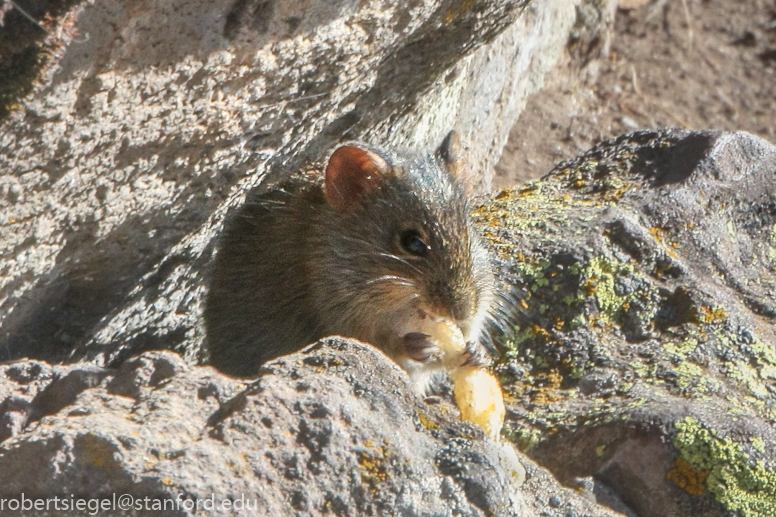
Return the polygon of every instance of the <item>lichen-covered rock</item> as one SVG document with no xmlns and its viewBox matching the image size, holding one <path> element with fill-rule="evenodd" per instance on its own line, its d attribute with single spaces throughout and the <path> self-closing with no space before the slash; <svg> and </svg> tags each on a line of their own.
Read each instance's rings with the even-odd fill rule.
<svg viewBox="0 0 776 517">
<path fill-rule="evenodd" d="M 579 1 L 469 0 L 356 1 L 348 0 L 251 0 L 232 2 L 205 0 L 165 0 L 128 5 L 121 0 L 44 2 L 31 12 L 49 32 L 33 25 L 16 7 L 5 12 L 0 44 L 0 351 L 0 361 L 27 356 L 51 361 L 89 359 L 105 366 L 149 349 L 178 349 L 191 363 L 197 359 L 203 333 L 199 318 L 207 271 L 225 212 L 242 201 L 250 187 L 292 174 L 307 161 L 320 159 L 339 141 L 357 139 L 395 148 L 434 149 L 450 129 L 457 129 L 468 146 L 464 158 L 487 185 L 492 167 L 523 104 L 565 48 Z"/>
<path fill-rule="evenodd" d="M 505 280 L 524 293 L 517 305 L 518 313 L 504 339 L 505 356 L 498 369 L 505 391 L 508 409 L 506 434 L 532 457 L 570 486 L 580 477 L 593 476 L 609 484 L 639 516 L 694 515 L 776 516 L 776 335 L 776 148 L 750 134 L 664 130 L 655 132 L 636 132 L 599 145 L 572 161 L 561 163 L 543 180 L 502 194 L 477 212 L 501 261 Z"/>
<path fill-rule="evenodd" d="M 132 502 L 129 514 L 152 514 L 153 505 L 162 505 L 168 515 L 201 515 L 190 505 L 210 501 L 220 504 L 227 499 L 251 509 L 251 515 L 539 516 L 541 511 L 559 511 L 607 517 L 616 515 L 564 488 L 529 461 L 529 491 L 519 490 L 522 468 L 510 448 L 488 440 L 477 426 L 457 420 L 455 407 L 444 402 L 429 406 L 415 396 L 406 374 L 375 348 L 355 342 L 333 337 L 266 365 L 258 379 L 247 384 L 224 376 L 209 367 L 191 367 L 172 352 L 150 352 L 128 360 L 117 370 L 80 365 L 50 367 L 27 360 L 4 366 L 0 386 L 5 392 L 28 394 L 28 415 L 0 446 L 0 499 L 39 498 L 104 498 L 114 504 Z M 84 511 L 65 511 L 60 500 L 59 510 L 47 512 L 56 515 L 83 515 Z M 0 405 L 0 419 L 16 410 Z M 238 508 L 218 514 L 247 514 Z"/>
</svg>

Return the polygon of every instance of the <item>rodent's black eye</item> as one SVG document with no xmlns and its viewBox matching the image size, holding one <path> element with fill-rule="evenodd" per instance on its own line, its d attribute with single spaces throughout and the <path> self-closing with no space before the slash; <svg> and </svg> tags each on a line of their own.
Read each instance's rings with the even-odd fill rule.
<svg viewBox="0 0 776 517">
<path fill-rule="evenodd" d="M 411 254 L 421 256 L 427 252 L 429 248 L 428 246 L 419 232 L 415 230 L 405 230 L 400 236 L 400 242 L 403 249 Z"/>
</svg>

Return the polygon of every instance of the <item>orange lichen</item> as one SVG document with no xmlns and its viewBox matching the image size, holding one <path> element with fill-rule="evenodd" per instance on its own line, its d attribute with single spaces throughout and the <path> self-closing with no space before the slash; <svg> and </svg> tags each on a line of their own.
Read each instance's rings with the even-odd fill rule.
<svg viewBox="0 0 776 517">
<path fill-rule="evenodd" d="M 649 234 L 653 236 L 653 237 L 657 242 L 662 243 L 664 239 L 664 235 L 665 231 L 661 228 L 657 227 L 653 227 L 649 228 Z"/>
<path fill-rule="evenodd" d="M 537 187 L 533 186 L 529 186 L 523 188 L 518 191 L 517 196 L 518 197 L 526 197 L 533 194 L 537 189 Z"/>
<path fill-rule="evenodd" d="M 537 404 L 544 405 L 548 405 L 563 399 L 568 395 L 560 388 L 564 378 L 558 371 L 553 370 L 541 375 L 537 375 L 535 385 L 542 385 L 532 393 L 532 401 Z"/>
<path fill-rule="evenodd" d="M 598 288 L 598 283 L 597 285 L 598 277 L 593 277 L 583 282 L 583 286 L 585 289 L 588 296 L 592 296 L 597 292 Z"/>
<path fill-rule="evenodd" d="M 459 21 L 461 19 L 476 6 L 476 0 L 464 0 L 453 7 L 446 15 L 445 19 L 445 23 L 448 24 Z"/>
<path fill-rule="evenodd" d="M 702 306 L 698 308 L 698 318 L 701 322 L 708 323 L 713 323 L 724 322 L 727 318 L 725 310 L 721 307 L 712 307 Z"/>
<path fill-rule="evenodd" d="M 533 332 L 537 337 L 548 338 L 552 335 L 545 329 L 538 325 L 534 324 L 531 328 Z"/>
<path fill-rule="evenodd" d="M 370 443 L 369 446 L 373 451 L 360 451 L 358 455 L 357 462 L 362 469 L 361 478 L 362 484 L 368 485 L 372 491 L 377 491 L 378 485 L 387 480 L 389 474 L 386 464 L 389 457 L 389 451 L 387 446 L 377 447 L 372 447 Z"/>
<path fill-rule="evenodd" d="M 680 458 L 676 458 L 673 468 L 668 471 L 666 475 L 666 479 L 673 482 L 688 493 L 692 495 L 699 496 L 703 495 L 706 490 L 706 480 L 709 474 L 710 470 L 695 470 L 688 462 Z"/>
<path fill-rule="evenodd" d="M 439 429 L 439 425 L 429 419 L 426 415 L 422 413 L 418 413 L 418 419 L 421 424 L 425 428 L 430 430 L 434 430 L 434 431 Z"/>
</svg>

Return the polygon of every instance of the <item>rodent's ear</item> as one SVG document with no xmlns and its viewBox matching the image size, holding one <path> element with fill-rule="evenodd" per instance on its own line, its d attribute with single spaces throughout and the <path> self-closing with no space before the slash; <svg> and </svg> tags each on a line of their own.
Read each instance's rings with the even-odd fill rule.
<svg viewBox="0 0 776 517">
<path fill-rule="evenodd" d="M 355 144 L 347 144 L 336 149 L 330 158 L 326 167 L 324 191 L 328 203 L 340 212 L 344 212 L 358 204 L 365 193 L 379 185 L 383 177 L 391 172 L 391 168 L 387 161 L 375 152 Z"/>
<path fill-rule="evenodd" d="M 443 140 L 436 152 L 437 156 L 445 166 L 451 175 L 456 178 L 463 188 L 467 195 L 471 195 L 473 190 L 473 183 L 471 175 L 464 167 L 462 157 L 463 150 L 459 135 L 455 130 L 451 130 Z"/>
<path fill-rule="evenodd" d="M 447 167 L 450 172 L 456 177 L 460 163 L 461 145 L 459 134 L 455 130 L 451 130 L 443 140 L 440 146 L 437 150 L 437 155 Z"/>
</svg>

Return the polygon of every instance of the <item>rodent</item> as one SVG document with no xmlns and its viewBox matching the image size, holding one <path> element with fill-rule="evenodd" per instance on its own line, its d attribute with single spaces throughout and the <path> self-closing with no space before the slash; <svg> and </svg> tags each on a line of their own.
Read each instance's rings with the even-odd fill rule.
<svg viewBox="0 0 776 517">
<path fill-rule="evenodd" d="M 447 319 L 459 326 L 467 343 L 467 361 L 484 363 L 487 359 L 480 340 L 494 300 L 494 278 L 490 257 L 471 221 L 469 200 L 458 170 L 460 144 L 452 131 L 434 154 L 401 155 L 355 141 L 334 148 L 322 173 L 290 179 L 247 201 L 226 224 L 214 264 L 204 312 L 209 362 L 224 373 L 236 376 L 254 376 L 263 362 L 299 349 L 329 334 L 355 338 L 377 347 L 408 372 L 421 392 L 440 367 L 438 346 L 418 329 L 423 318 Z"/>
</svg>

